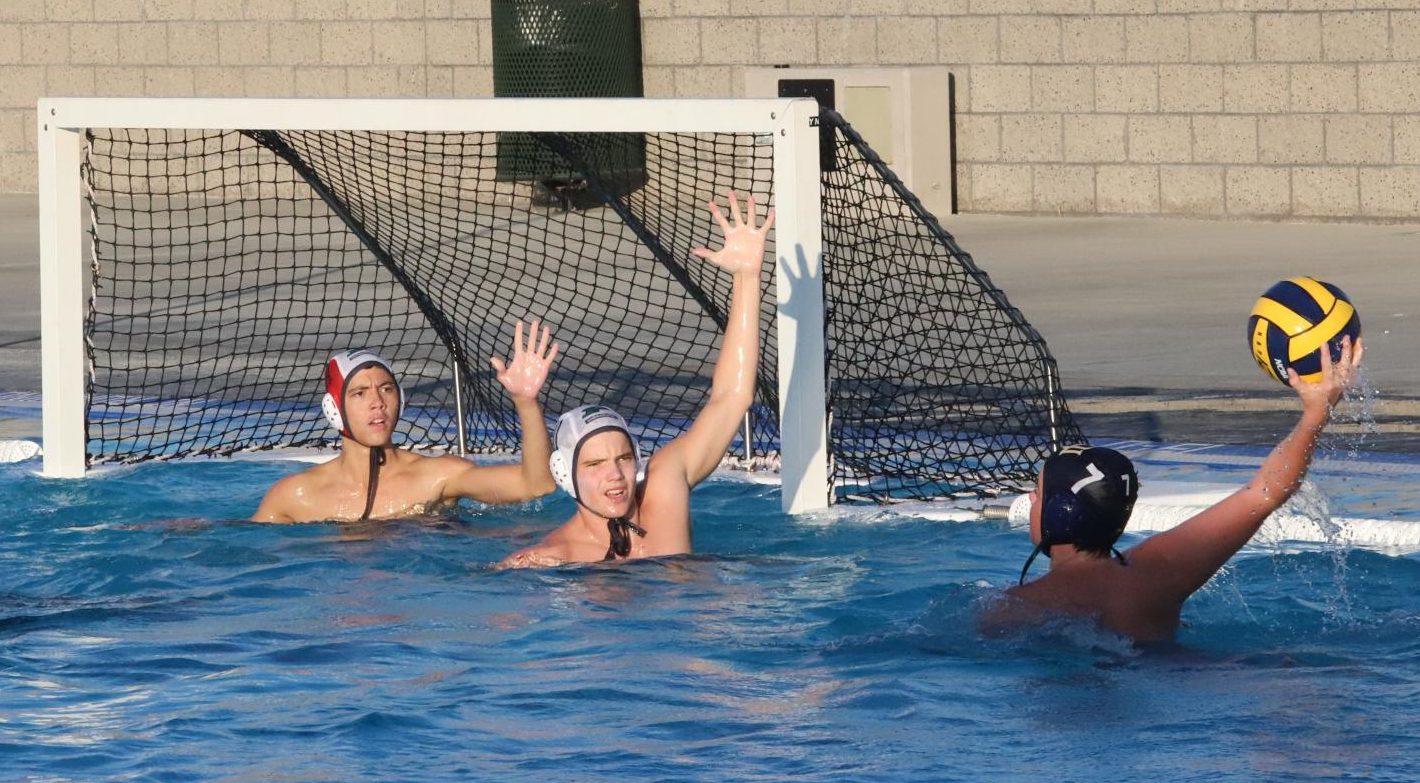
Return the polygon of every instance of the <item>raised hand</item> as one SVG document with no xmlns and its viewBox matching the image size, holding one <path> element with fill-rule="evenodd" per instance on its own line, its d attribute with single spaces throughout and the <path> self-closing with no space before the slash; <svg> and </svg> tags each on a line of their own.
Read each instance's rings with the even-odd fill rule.
<svg viewBox="0 0 1420 783">
<path fill-rule="evenodd" d="M 755 226 L 757 206 L 752 195 L 747 198 L 746 207 L 748 222 L 742 212 L 735 192 L 731 189 L 727 194 L 733 222 L 728 221 L 716 203 L 710 201 L 709 209 L 722 231 L 725 244 L 718 250 L 713 251 L 706 247 L 694 248 L 692 253 L 711 262 L 732 274 L 750 273 L 758 276 L 762 263 L 766 236 L 774 221 L 774 211 L 769 209 L 761 226 Z"/>
<path fill-rule="evenodd" d="M 1359 337 L 1353 345 L 1349 336 L 1343 336 L 1341 353 L 1337 362 L 1333 364 L 1328 346 L 1323 346 L 1321 350 L 1321 379 L 1315 383 L 1302 382 L 1295 371 L 1289 368 L 1288 373 L 1289 382 L 1301 399 L 1304 408 L 1321 407 L 1328 409 L 1334 406 L 1354 380 L 1364 354 L 1364 343 Z"/>
<path fill-rule="evenodd" d="M 536 318 L 532 322 L 524 341 L 524 324 L 520 319 L 516 324 L 513 356 L 507 364 L 497 357 L 490 357 L 490 362 L 497 374 L 497 378 L 514 401 L 535 401 L 546 380 L 550 367 L 558 352 L 560 346 L 550 341 L 550 328 L 544 326 Z"/>
</svg>

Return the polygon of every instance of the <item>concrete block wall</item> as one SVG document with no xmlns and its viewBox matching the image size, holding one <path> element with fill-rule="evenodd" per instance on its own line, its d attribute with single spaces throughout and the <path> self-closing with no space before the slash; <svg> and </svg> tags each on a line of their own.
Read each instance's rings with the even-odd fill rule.
<svg viewBox="0 0 1420 783">
<path fill-rule="evenodd" d="M 1420 217 L 1420 0 L 861 0 L 857 2 L 695 2 L 643 0 L 647 90 L 660 95 L 703 95 L 706 84 L 734 88 L 741 63 L 804 65 L 947 65 L 957 77 L 959 207 L 964 211 L 1042 214 L 1139 214 L 1228 218 L 1393 221 Z M 726 31 L 726 19 L 733 19 L 739 36 Z"/>
<path fill-rule="evenodd" d="M 957 77 L 959 195 L 962 211 L 1011 213 L 1179 215 L 1228 218 L 1386 221 L 1420 219 L 1420 0 L 642 0 L 644 78 L 648 97 L 717 97 L 742 95 L 745 66 L 948 66 Z M 472 97 L 492 95 L 490 0 L 8 0 L 0 3 L 0 191 L 34 190 L 34 100 L 45 94 Z"/>
<path fill-rule="evenodd" d="M 31 192 L 36 189 L 35 106 L 38 97 L 68 95 L 177 97 L 483 97 L 492 95 L 490 0 L 61 0 L 0 0 L 0 192 Z"/>
</svg>

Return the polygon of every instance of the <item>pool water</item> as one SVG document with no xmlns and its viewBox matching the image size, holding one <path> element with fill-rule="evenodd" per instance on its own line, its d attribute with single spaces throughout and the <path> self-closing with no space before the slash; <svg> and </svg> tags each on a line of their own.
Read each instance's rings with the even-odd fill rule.
<svg viewBox="0 0 1420 783">
<path fill-rule="evenodd" d="M 780 514 L 776 486 L 717 476 L 695 491 L 697 555 L 652 561 L 529 571 L 493 571 L 489 564 L 536 539 L 572 513 L 565 497 L 511 509 L 461 508 L 440 518 L 358 526 L 243 524 L 270 483 L 299 465 L 231 462 L 144 465 L 81 481 L 41 480 L 33 463 L 0 467 L 0 744 L 5 780 L 257 781 L 682 780 L 962 781 L 1128 779 L 1190 781 L 1415 780 L 1420 727 L 1420 556 L 1325 547 L 1250 547 L 1187 605 L 1178 644 L 1144 650 L 1078 621 L 991 639 L 974 628 L 980 605 L 1014 581 L 1031 545 L 1003 521 L 939 522 L 900 508 L 846 507 L 799 519 Z M 1332 508 L 1385 505 L 1387 481 L 1318 476 L 1318 485 L 1337 484 Z M 1141 464 L 1141 476 L 1243 481 L 1249 471 Z"/>
</svg>

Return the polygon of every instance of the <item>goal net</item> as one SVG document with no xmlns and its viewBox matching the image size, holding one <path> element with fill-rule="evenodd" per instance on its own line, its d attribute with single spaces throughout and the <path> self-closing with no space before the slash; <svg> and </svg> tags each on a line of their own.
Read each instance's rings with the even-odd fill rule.
<svg viewBox="0 0 1420 783">
<path fill-rule="evenodd" d="M 549 415 L 585 403 L 608 403 L 626 415 L 650 449 L 682 433 L 705 400 L 729 301 L 729 277 L 689 252 L 720 241 L 705 204 L 731 190 L 778 209 L 781 221 L 766 252 L 761 360 L 755 405 L 730 455 L 753 465 L 793 463 L 792 478 L 823 485 L 795 490 L 810 508 L 844 496 L 917 497 L 990 493 L 1023 481 L 1056 443 L 1080 438 L 1061 399 L 1053 361 L 1036 332 L 841 118 L 825 111 L 820 121 L 834 139 L 833 160 L 820 159 L 819 133 L 809 112 L 786 101 L 505 101 L 100 101 L 60 103 L 79 142 L 48 144 L 46 239 L 46 300 L 83 293 L 82 337 L 46 341 L 46 441 L 80 442 L 82 465 L 297 447 L 328 447 L 339 443 L 318 410 L 324 359 L 337 350 L 368 347 L 394 362 L 409 401 L 395 440 L 403 446 L 481 453 L 517 450 L 517 418 L 489 366 L 489 357 L 508 355 L 516 319 L 547 321 L 563 350 L 543 397 Z M 48 363 L 73 365 L 74 344 L 82 345 L 82 435 L 49 425 L 50 399 L 76 397 Z M 83 197 L 87 243 L 72 239 L 78 222 L 64 220 L 70 177 Z M 81 251 L 87 256 L 83 283 L 59 282 L 50 267 Z"/>
<path fill-rule="evenodd" d="M 1086 442 L 1060 394 L 1056 364 L 1043 339 L 950 235 L 840 115 L 828 110 L 823 114 L 834 135 L 834 160 L 821 178 L 830 425 L 829 439 L 837 497 L 918 498 L 991 494 L 1008 485 L 1033 483 L 1039 462 L 1063 444 Z"/>
</svg>

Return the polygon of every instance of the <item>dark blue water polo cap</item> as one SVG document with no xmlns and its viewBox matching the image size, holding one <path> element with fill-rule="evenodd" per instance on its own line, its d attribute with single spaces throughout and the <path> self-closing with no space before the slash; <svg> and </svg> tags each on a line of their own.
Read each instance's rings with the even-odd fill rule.
<svg viewBox="0 0 1420 783">
<path fill-rule="evenodd" d="M 1113 551 L 1123 563 L 1124 557 L 1112 547 L 1122 534 L 1131 515 L 1138 496 L 1139 485 L 1137 472 L 1129 458 L 1115 450 L 1101 447 L 1069 446 L 1047 459 L 1042 469 L 1041 505 L 1041 539 L 1022 571 L 1022 580 L 1037 555 L 1044 552 L 1048 558 L 1053 545 L 1071 544 L 1082 550 L 1103 554 Z"/>
</svg>

